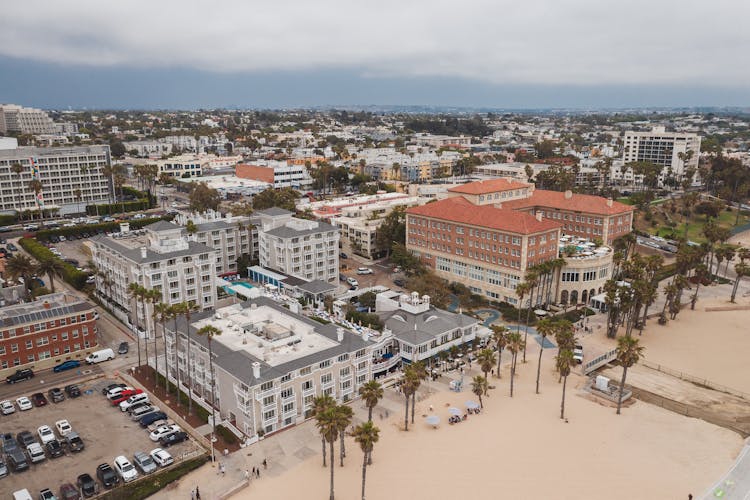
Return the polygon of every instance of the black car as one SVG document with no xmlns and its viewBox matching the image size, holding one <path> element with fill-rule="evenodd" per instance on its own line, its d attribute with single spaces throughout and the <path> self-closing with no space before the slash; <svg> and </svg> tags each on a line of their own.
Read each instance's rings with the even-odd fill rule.
<svg viewBox="0 0 750 500">
<path fill-rule="evenodd" d="M 141 427 L 146 428 L 150 425 L 158 420 L 166 419 L 167 415 L 163 412 L 159 411 L 160 412 L 155 412 L 144 415 L 139 421 Z"/>
<path fill-rule="evenodd" d="M 34 377 L 34 372 L 30 369 L 20 369 L 6 378 L 6 383 L 13 384 L 21 381 L 28 380 Z"/>
<path fill-rule="evenodd" d="M 129 351 L 129 344 L 126 342 L 121 342 L 118 348 L 118 354 L 127 354 Z"/>
<path fill-rule="evenodd" d="M 403 279 L 397 278 L 398 279 L 394 279 L 393 282 L 396 286 L 403 287 L 405 286 L 405 282 Z"/>
<path fill-rule="evenodd" d="M 185 441 L 188 437 L 187 433 L 183 431 L 178 431 L 164 436 L 159 439 L 160 444 L 164 447 L 168 447 L 175 444 Z"/>
<path fill-rule="evenodd" d="M 86 497 L 91 497 L 97 493 L 97 484 L 90 474 L 85 473 L 78 476 L 77 481 L 77 485 L 82 494 Z"/>
<path fill-rule="evenodd" d="M 114 486 L 119 482 L 119 478 L 112 467 L 106 463 L 98 465 L 96 474 L 99 480 L 101 481 L 105 488 L 110 488 Z"/>
<path fill-rule="evenodd" d="M 8 453 L 12 450 L 18 448 L 17 444 L 11 433 L 5 433 L 0 436 L 2 447 L 2 451 Z"/>
<path fill-rule="evenodd" d="M 56 438 L 55 440 L 50 441 L 45 445 L 47 453 L 49 454 L 50 458 L 56 458 L 64 455 L 64 450 L 60 442 Z"/>
<path fill-rule="evenodd" d="M 17 441 L 21 448 L 25 448 L 36 441 L 33 435 L 30 431 L 23 431 L 17 434 Z"/>
<path fill-rule="evenodd" d="M 38 393 L 35 393 L 31 395 L 31 399 L 35 407 L 40 407 L 48 405 L 48 401 L 42 392 Z"/>
<path fill-rule="evenodd" d="M 12 243 L 8 243 L 7 245 L 7 249 L 12 251 L 14 252 L 18 250 L 18 248 Z"/>
<path fill-rule="evenodd" d="M 116 388 L 120 387 L 124 388 L 128 386 L 127 385 L 122 383 L 112 383 L 114 384 L 110 384 L 101 390 L 102 394 L 106 396 L 109 391 Z"/>
<path fill-rule="evenodd" d="M 53 388 L 48 391 L 48 393 L 49 399 L 54 403 L 58 403 L 64 401 L 65 399 L 65 395 L 63 391 L 59 388 Z"/>
<path fill-rule="evenodd" d="M 20 472 L 29 469 L 29 462 L 24 452 L 20 448 L 16 448 L 7 452 L 8 466 L 15 472 Z"/>
<path fill-rule="evenodd" d="M 73 398 L 79 397 L 81 394 L 80 387 L 79 389 L 78 385 L 73 384 L 71 385 L 65 386 L 64 390 L 67 393 L 68 397 Z"/>
<path fill-rule="evenodd" d="M 340 258 L 343 259 L 347 259 L 348 257 L 346 253 L 342 252 L 340 252 Z"/>
</svg>

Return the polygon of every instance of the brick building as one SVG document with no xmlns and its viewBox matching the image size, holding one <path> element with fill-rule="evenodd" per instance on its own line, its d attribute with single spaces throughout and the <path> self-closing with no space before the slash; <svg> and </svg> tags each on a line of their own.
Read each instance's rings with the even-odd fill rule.
<svg viewBox="0 0 750 500">
<path fill-rule="evenodd" d="M 98 346 L 96 320 L 97 315 L 94 305 L 75 296 L 64 292 L 39 297 L 35 302 L 14 305 L 0 309 L 0 376 L 4 377 L 20 368 L 44 369 L 70 359 L 82 360 Z"/>
</svg>

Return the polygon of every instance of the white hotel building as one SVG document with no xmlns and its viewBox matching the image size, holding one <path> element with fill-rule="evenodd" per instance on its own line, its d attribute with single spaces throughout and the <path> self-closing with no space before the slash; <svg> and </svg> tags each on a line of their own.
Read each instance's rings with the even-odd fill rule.
<svg viewBox="0 0 750 500">
<path fill-rule="evenodd" d="M 700 153 L 701 137 L 695 133 L 675 132 L 666 132 L 664 127 L 655 127 L 650 131 L 646 132 L 636 131 L 625 132 L 623 144 L 623 160 L 625 164 L 632 162 L 651 162 L 663 167 L 662 173 L 659 179 L 660 183 L 666 179 L 670 167 L 675 178 L 679 181 L 682 177 L 686 169 L 691 168 L 697 170 L 698 166 Z M 692 157 L 687 163 L 680 157 L 689 151 L 693 151 Z M 616 180 L 618 173 L 613 170 Z"/>
</svg>

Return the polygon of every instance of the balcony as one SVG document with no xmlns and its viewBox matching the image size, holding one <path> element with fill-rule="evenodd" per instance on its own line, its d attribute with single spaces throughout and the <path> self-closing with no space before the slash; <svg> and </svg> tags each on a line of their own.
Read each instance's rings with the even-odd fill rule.
<svg viewBox="0 0 750 500">
<path fill-rule="evenodd" d="M 276 387 L 263 391 L 255 390 L 255 397 L 256 401 L 262 402 L 264 398 L 271 396 L 278 396 L 281 389 Z"/>
<path fill-rule="evenodd" d="M 314 384 L 309 388 L 307 389 L 302 388 L 302 395 L 304 400 L 304 397 L 316 393 L 316 388 Z"/>
<path fill-rule="evenodd" d="M 374 359 L 372 363 L 372 368 L 373 372 L 377 372 L 387 370 L 398 364 L 401 360 L 401 357 L 399 355 L 395 355 L 389 358 L 380 358 L 376 360 Z"/>
</svg>

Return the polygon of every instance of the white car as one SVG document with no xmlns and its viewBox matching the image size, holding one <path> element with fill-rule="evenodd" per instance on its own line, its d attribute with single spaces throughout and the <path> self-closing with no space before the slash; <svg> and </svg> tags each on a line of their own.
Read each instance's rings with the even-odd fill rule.
<svg viewBox="0 0 750 500">
<path fill-rule="evenodd" d="M 22 411 L 31 410 L 33 406 L 31 402 L 28 397 L 23 396 L 16 399 L 16 403 L 20 410 Z"/>
<path fill-rule="evenodd" d="M 351 277 L 347 277 L 346 280 L 347 283 L 352 287 L 356 287 L 358 286 L 358 282 L 355 278 Z"/>
<path fill-rule="evenodd" d="M 38 434 L 41 441 L 44 446 L 49 442 L 55 440 L 56 438 L 54 433 L 50 427 L 46 425 L 43 425 L 38 428 Z"/>
<path fill-rule="evenodd" d="M 140 393 L 129 397 L 128 399 L 119 403 L 119 408 L 120 406 L 121 411 L 125 412 L 130 408 L 135 405 L 143 402 L 148 403 L 149 399 L 148 395 L 144 393 Z"/>
<path fill-rule="evenodd" d="M 172 464 L 174 461 L 172 456 L 166 451 L 161 448 L 156 448 L 150 452 L 151 457 L 156 463 L 162 467 L 165 467 Z"/>
<path fill-rule="evenodd" d="M 573 351 L 573 355 L 574 359 L 577 364 L 582 364 L 583 362 L 583 347 L 580 345 L 576 345 L 574 350 Z"/>
<path fill-rule="evenodd" d="M 138 475 L 137 471 L 133 465 L 126 457 L 121 455 L 114 459 L 114 467 L 116 471 L 120 476 L 124 482 L 129 482 L 136 479 Z"/>
<path fill-rule="evenodd" d="M 164 425 L 159 427 L 152 432 L 151 432 L 149 436 L 152 441 L 159 441 L 160 438 L 164 436 L 181 430 L 180 426 L 175 424 L 176 425 Z"/>
<path fill-rule="evenodd" d="M 124 387 L 116 387 L 110 390 L 106 395 L 107 398 L 112 401 L 113 400 L 118 399 L 121 393 L 126 390 L 133 390 L 133 388 L 128 386 Z"/>
<path fill-rule="evenodd" d="M 364 275 L 373 274 L 373 273 L 372 269 L 364 267 L 359 267 L 357 270 L 357 274 L 360 275 Z"/>
<path fill-rule="evenodd" d="M 72 427 L 67 420 L 60 420 L 55 423 L 59 436 L 63 437 L 73 431 Z"/>
<path fill-rule="evenodd" d="M 11 401 L 6 400 L 1 402 L 0 403 L 0 411 L 1 411 L 3 415 L 7 415 L 11 414 L 15 412 L 15 408 Z"/>
</svg>

